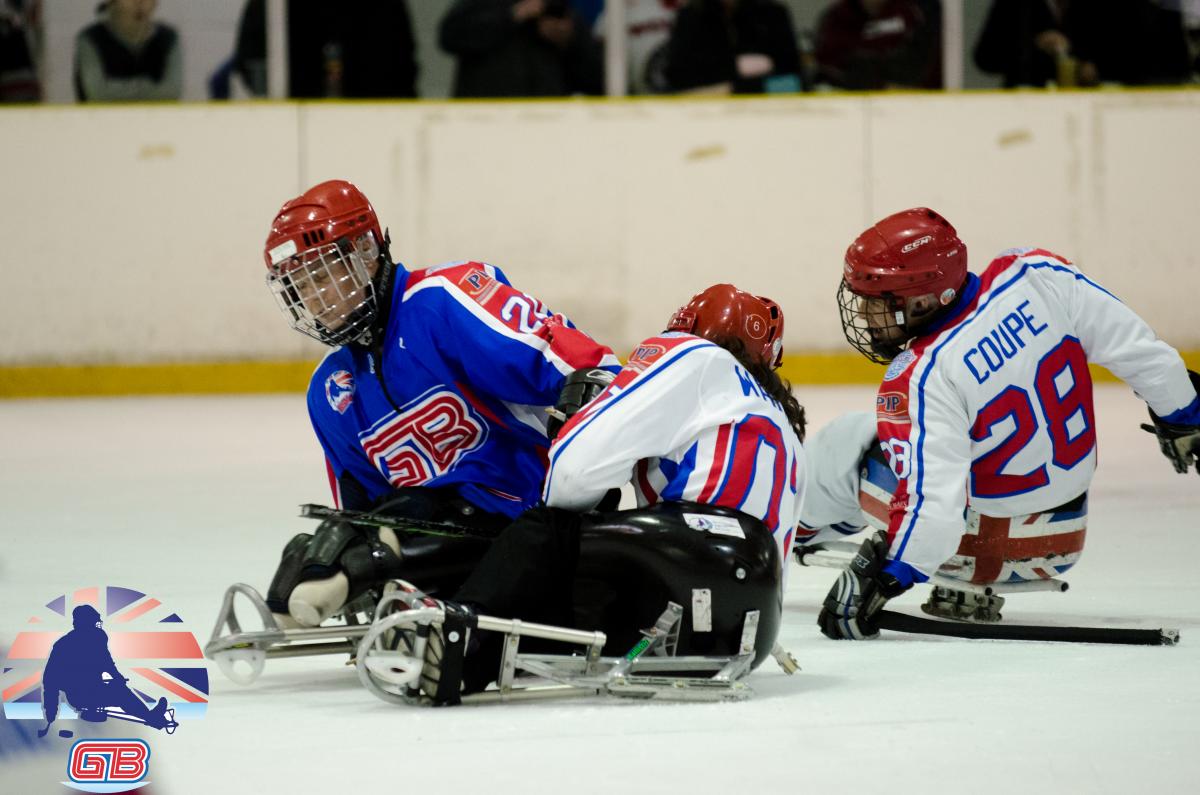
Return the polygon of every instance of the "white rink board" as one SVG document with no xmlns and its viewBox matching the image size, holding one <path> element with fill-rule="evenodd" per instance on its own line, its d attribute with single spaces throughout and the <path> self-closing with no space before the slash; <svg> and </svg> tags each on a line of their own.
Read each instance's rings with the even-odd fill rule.
<svg viewBox="0 0 1200 795">
<path fill-rule="evenodd" d="M 1034 244 L 1060 250 L 1150 319 L 1164 338 L 1181 349 L 1200 349 L 1200 330 L 1186 296 L 1200 293 L 1200 258 L 1193 240 L 1195 186 L 1200 183 L 1200 91 L 905 95 L 706 100 L 261 104 L 0 109 L 0 237 L 5 243 L 0 272 L 15 301 L 7 307 L 0 337 L 0 365 L 316 357 L 320 350 L 286 329 L 261 281 L 261 248 L 272 216 L 282 202 L 315 181 L 343 175 L 364 188 L 393 234 L 395 256 L 412 268 L 458 259 L 485 259 L 502 267 L 516 283 L 621 351 L 661 327 L 674 308 L 712 281 L 727 280 L 780 299 L 789 317 L 785 342 L 789 351 L 844 350 L 833 299 L 845 247 L 872 219 L 907 206 L 930 203 L 957 223 L 977 269 L 1004 247 Z"/>
<path fill-rule="evenodd" d="M 594 700 L 431 710 L 397 708 L 374 699 L 336 657 L 272 661 L 257 686 L 243 689 L 224 680 L 213 665 L 211 703 L 205 720 L 185 723 L 172 738 L 152 735 L 151 779 L 157 795 L 221 792 L 299 795 L 383 791 L 403 793 L 681 793 L 689 795 L 820 793 L 858 789 L 927 794 L 1193 793 L 1200 770 L 1200 619 L 1192 542 L 1200 513 L 1196 476 L 1176 476 L 1138 424 L 1145 408 L 1124 386 L 1097 387 L 1100 466 L 1092 491 L 1087 548 L 1068 578 L 1069 593 L 1012 596 L 1004 612 L 1011 622 L 1182 629 L 1181 645 L 1167 648 L 964 641 L 891 635 L 872 643 L 828 642 L 815 627 L 816 608 L 834 577 L 830 570 L 792 568 L 781 637 L 804 670 L 788 679 L 769 660 L 749 678 L 758 696 L 740 705 L 678 705 Z M 116 583 L 159 597 L 206 641 L 226 585 L 242 580 L 264 590 L 286 539 L 315 525 L 295 517 L 296 504 L 328 499 L 323 469 L 300 396 L 0 402 L 0 497 L 6 509 L 0 528 L 0 636 L 12 637 L 44 600 L 77 587 Z M 0 793 L 60 792 L 69 741 L 51 737 L 57 752 L 0 760 Z M 803 389 L 814 429 L 847 408 L 870 405 L 872 389 Z M 896 608 L 915 613 L 924 589 L 896 600 Z M 64 481 L 63 450 L 70 450 L 70 481 Z"/>
</svg>

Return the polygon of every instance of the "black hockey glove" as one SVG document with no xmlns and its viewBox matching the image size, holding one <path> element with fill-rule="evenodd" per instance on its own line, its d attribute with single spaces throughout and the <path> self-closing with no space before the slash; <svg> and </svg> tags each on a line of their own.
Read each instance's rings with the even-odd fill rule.
<svg viewBox="0 0 1200 795">
<path fill-rule="evenodd" d="M 563 426 L 580 410 L 603 391 L 616 378 L 613 373 L 599 368 L 578 369 L 566 377 L 555 407 L 547 410 L 550 415 L 547 426 L 547 433 L 550 440 L 554 440 Z"/>
<path fill-rule="evenodd" d="M 881 571 L 887 560 L 888 543 L 884 532 L 880 531 L 863 543 L 848 567 L 841 575 L 825 599 L 818 620 L 821 631 L 828 638 L 858 640 L 878 637 L 878 628 L 873 621 L 888 600 L 908 590 L 891 575 Z"/>
<path fill-rule="evenodd" d="M 1163 455 L 1170 461 L 1178 473 L 1186 474 L 1193 465 L 1200 475 L 1200 426 L 1180 424 L 1167 422 L 1158 417 L 1153 411 L 1149 410 L 1153 424 L 1142 424 L 1140 428 L 1156 435 Z M 1189 375 L 1194 386 L 1200 395 L 1200 374 L 1189 370 Z"/>
</svg>

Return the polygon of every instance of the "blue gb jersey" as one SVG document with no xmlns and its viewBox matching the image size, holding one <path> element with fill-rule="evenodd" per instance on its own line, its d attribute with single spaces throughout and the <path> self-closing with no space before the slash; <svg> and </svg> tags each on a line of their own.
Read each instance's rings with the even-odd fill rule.
<svg viewBox="0 0 1200 795">
<path fill-rule="evenodd" d="M 451 487 L 480 509 L 514 517 L 538 501 L 547 464 L 546 408 L 555 404 L 566 375 L 576 369 L 599 366 L 617 372 L 621 367 L 612 353 L 532 297 L 513 288 L 501 271 L 485 263 L 465 262 L 409 272 L 398 265 L 389 318 L 380 350 L 348 345 L 333 351 L 319 364 L 308 387 L 308 407 L 315 432 L 325 452 L 335 506 L 359 509 L 401 487 Z M 346 474 L 363 487 L 366 495 L 341 493 Z"/>
</svg>

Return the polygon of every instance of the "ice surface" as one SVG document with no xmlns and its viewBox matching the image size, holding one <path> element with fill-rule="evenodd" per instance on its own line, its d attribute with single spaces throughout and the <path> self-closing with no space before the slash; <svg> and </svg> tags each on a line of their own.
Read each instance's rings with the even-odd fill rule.
<svg viewBox="0 0 1200 795">
<path fill-rule="evenodd" d="M 340 793 L 385 788 L 398 793 L 521 792 L 789 793 L 870 790 L 886 792 L 1195 792 L 1200 790 L 1200 635 L 1197 631 L 1200 477 L 1176 475 L 1137 424 L 1145 419 L 1143 406 L 1125 387 L 1097 387 L 1100 467 L 1093 485 L 1088 544 L 1067 593 L 1011 596 L 1004 613 L 1011 622 L 1181 628 L 1183 641 L 1173 648 L 964 641 L 892 635 L 871 643 L 827 642 L 815 628 L 816 607 L 834 577 L 830 570 L 792 568 L 782 639 L 804 670 L 786 678 L 770 660 L 750 678 L 758 696 L 741 704 L 673 704 L 588 700 L 434 710 L 389 706 L 367 693 L 339 657 L 273 661 L 255 687 L 238 688 L 211 666 L 212 698 L 207 718 L 185 723 L 172 738 L 151 734 L 153 790 L 158 793 Z M 295 517 L 298 503 L 328 501 L 324 469 L 299 395 L 262 397 L 0 401 L 0 638 L 14 636 L 42 603 L 67 590 L 103 583 L 137 588 L 164 601 L 205 642 L 226 585 L 243 580 L 264 591 L 284 541 L 313 524 Z M 20 738 L 0 725 L 0 793 L 61 791 L 68 740 L 48 738 L 58 749 L 30 756 Z M 798 388 L 814 429 L 841 411 L 873 405 L 867 388 Z M 926 588 L 897 599 L 896 606 L 915 613 Z"/>
</svg>

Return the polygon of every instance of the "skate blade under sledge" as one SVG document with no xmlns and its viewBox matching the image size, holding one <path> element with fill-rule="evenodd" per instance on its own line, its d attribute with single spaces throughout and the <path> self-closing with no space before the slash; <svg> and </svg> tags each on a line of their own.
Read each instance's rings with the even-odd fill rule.
<svg viewBox="0 0 1200 795">
<path fill-rule="evenodd" d="M 464 704 L 600 695 L 681 701 L 711 701 L 744 700 L 754 692 L 742 679 L 748 674 L 754 661 L 758 611 L 747 612 L 741 640 L 741 654 L 729 656 L 666 656 L 677 639 L 683 608 L 671 602 L 653 628 L 644 631 L 644 638 L 622 657 L 601 657 L 606 634 L 481 615 L 477 616 L 474 631 L 502 633 L 503 650 L 495 688 L 461 697 Z M 397 590 L 385 596 L 377 608 L 375 620 L 361 642 L 356 662 L 360 681 L 376 696 L 387 702 L 418 705 L 432 703 L 418 691 L 429 628 L 443 621 L 443 610 L 425 605 L 420 591 Z M 573 646 L 571 654 L 525 654 L 520 651 L 521 638 L 538 638 Z M 790 674 L 795 669 L 794 660 L 780 649 L 775 656 Z M 401 650 L 395 638 L 404 633 L 415 641 Z"/>
<path fill-rule="evenodd" d="M 347 623 L 310 628 L 282 628 L 263 598 L 254 588 L 238 582 L 227 589 L 213 634 L 204 649 L 205 656 L 216 662 L 223 673 L 236 684 L 249 685 L 260 677 L 268 658 L 297 657 L 336 654 L 346 654 L 352 659 L 360 641 L 369 625 L 358 620 L 358 610 L 353 605 L 343 609 L 341 619 Z M 252 608 L 264 627 L 260 631 L 243 631 L 235 610 L 239 594 Z"/>
</svg>

